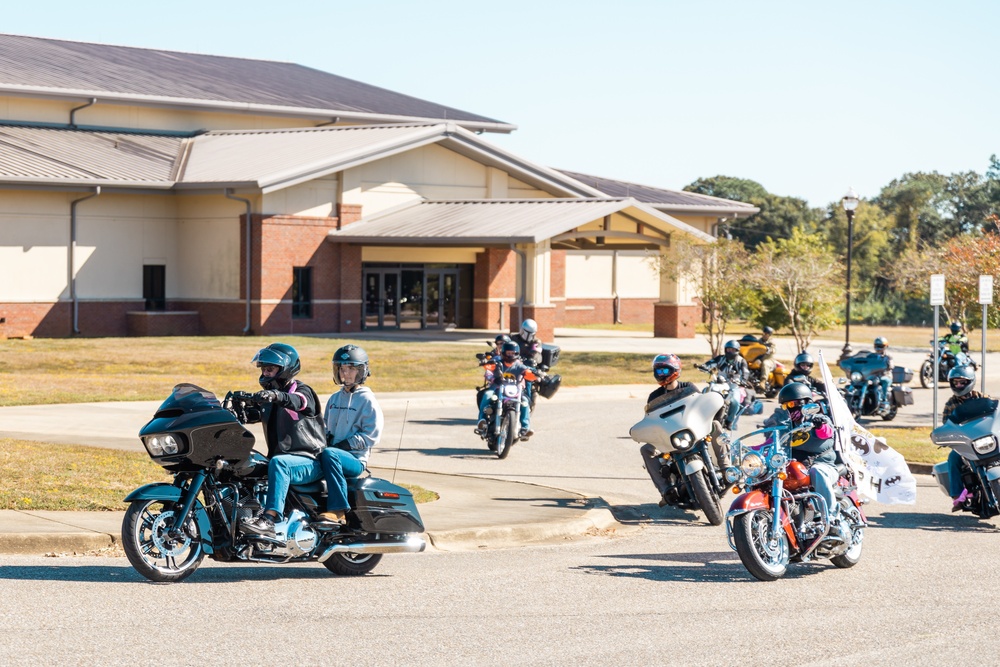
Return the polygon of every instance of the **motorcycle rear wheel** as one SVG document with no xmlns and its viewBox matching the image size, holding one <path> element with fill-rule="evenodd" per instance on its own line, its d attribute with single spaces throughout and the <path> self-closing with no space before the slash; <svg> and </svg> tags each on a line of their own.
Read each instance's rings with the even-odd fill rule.
<svg viewBox="0 0 1000 667">
<path fill-rule="evenodd" d="M 160 582 L 178 582 L 190 576 L 198 567 L 205 557 L 197 524 L 192 515 L 180 537 L 171 534 L 175 513 L 179 508 L 175 503 L 158 500 L 143 500 L 132 502 L 126 512 L 122 523 L 122 545 L 129 562 L 137 572 L 151 581 Z M 197 503 L 192 513 L 201 505 Z"/>
<path fill-rule="evenodd" d="M 696 500 L 700 508 L 704 513 L 709 523 L 716 526 L 722 524 L 724 516 L 719 499 L 712 490 L 706 476 L 712 473 L 706 468 L 700 471 L 690 478 L 693 491 Z"/>
<path fill-rule="evenodd" d="M 512 411 L 503 415 L 500 430 L 497 436 L 497 457 L 504 460 L 508 455 L 515 440 L 517 425 L 515 419 L 515 413 Z"/>
<path fill-rule="evenodd" d="M 738 555 L 749 573 L 760 581 L 774 581 L 785 575 L 789 561 L 789 546 L 787 536 L 781 530 L 773 542 L 769 538 L 772 519 L 771 512 L 766 510 L 754 510 L 737 516 L 734 521 L 733 536 Z"/>
<path fill-rule="evenodd" d="M 859 527 L 852 530 L 852 545 L 846 552 L 840 555 L 832 557 L 830 560 L 836 567 L 844 569 L 852 567 L 860 561 L 863 547 L 863 527 Z M 851 507 L 846 512 L 853 521 L 860 522 L 861 518 L 856 508 Z"/>
<path fill-rule="evenodd" d="M 378 564 L 382 558 L 382 554 L 335 553 L 322 563 L 329 571 L 335 574 L 343 576 L 359 576 L 364 575 L 372 571 Z"/>
</svg>

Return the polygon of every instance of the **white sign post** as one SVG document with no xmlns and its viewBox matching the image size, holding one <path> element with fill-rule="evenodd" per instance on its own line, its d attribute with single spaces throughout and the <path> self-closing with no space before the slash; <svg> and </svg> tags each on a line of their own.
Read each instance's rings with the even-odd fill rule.
<svg viewBox="0 0 1000 667">
<path fill-rule="evenodd" d="M 933 307 L 933 329 L 932 356 L 934 360 L 933 369 L 933 403 L 932 428 L 937 428 L 938 422 L 938 386 L 940 357 L 939 348 L 939 307 L 945 303 L 945 276 L 941 274 L 932 274 L 930 278 L 930 303 Z"/>
<path fill-rule="evenodd" d="M 981 275 L 979 279 L 979 297 L 978 301 L 982 306 L 982 320 L 981 371 L 981 393 L 985 394 L 985 379 L 986 375 L 985 368 L 987 341 L 987 322 L 988 306 L 993 303 L 993 295 L 994 283 L 993 276 L 989 275 Z"/>
</svg>

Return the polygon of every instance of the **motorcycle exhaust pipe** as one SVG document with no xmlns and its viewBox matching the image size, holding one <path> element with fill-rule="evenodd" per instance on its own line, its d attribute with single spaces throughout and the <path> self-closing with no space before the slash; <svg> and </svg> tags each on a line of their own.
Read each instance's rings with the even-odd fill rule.
<svg viewBox="0 0 1000 667">
<path fill-rule="evenodd" d="M 318 558 L 318 562 L 324 562 L 335 553 L 380 554 L 417 553 L 424 551 L 426 547 L 426 542 L 418 536 L 411 536 L 403 541 L 397 542 L 360 542 L 338 543 L 331 546 Z"/>
</svg>

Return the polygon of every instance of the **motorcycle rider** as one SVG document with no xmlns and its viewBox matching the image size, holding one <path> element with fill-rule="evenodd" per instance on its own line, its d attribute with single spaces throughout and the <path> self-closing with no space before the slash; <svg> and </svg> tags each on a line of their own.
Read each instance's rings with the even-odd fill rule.
<svg viewBox="0 0 1000 667">
<path fill-rule="evenodd" d="M 518 344 L 512 341 L 503 344 L 501 356 L 493 363 L 485 366 L 485 379 L 489 387 L 484 393 L 479 408 L 479 420 L 475 432 L 480 435 L 485 434 L 488 424 L 485 419 L 485 410 L 496 393 L 495 387 L 500 384 L 503 375 L 509 373 L 514 375 L 522 389 L 520 419 L 520 432 L 518 436 L 520 440 L 527 440 L 534 433 L 530 428 L 530 409 L 525 388 L 528 383 L 537 379 L 533 370 L 520 361 L 518 351 Z"/>
<path fill-rule="evenodd" d="M 496 358 L 502 356 L 502 347 L 504 343 L 511 342 L 511 337 L 506 334 L 498 334 L 494 341 L 494 346 L 489 356 Z"/>
<path fill-rule="evenodd" d="M 824 395 L 826 395 L 826 388 L 825 383 L 811 376 L 811 372 L 814 366 L 815 362 L 812 356 L 808 353 L 804 351 L 795 357 L 793 364 L 793 369 L 786 379 L 786 382 L 799 382 L 808 385 L 812 390 Z"/>
<path fill-rule="evenodd" d="M 679 381 L 682 365 L 680 358 L 673 354 L 664 354 L 656 356 L 652 363 L 653 375 L 659 387 L 651 392 L 647 400 L 646 411 L 666 405 L 697 392 L 694 383 Z M 661 508 L 668 503 L 664 496 L 668 490 L 668 483 L 661 473 L 662 466 L 659 454 L 653 444 L 642 444 L 640 450 L 647 472 L 662 497 L 658 503 Z M 718 442 L 717 436 L 722 432 L 721 425 L 714 421 L 712 442 L 715 453 L 720 465 L 720 469 L 724 469 L 730 465 L 728 448 Z"/>
<path fill-rule="evenodd" d="M 808 437 L 803 441 L 793 440 L 791 451 L 792 458 L 805 464 L 808 468 L 812 487 L 827 503 L 827 520 L 835 503 L 835 489 L 838 479 L 838 473 L 836 468 L 837 458 L 833 428 L 829 418 L 823 415 L 813 415 Z M 786 412 L 793 427 L 803 426 L 805 419 L 802 406 L 814 401 L 812 391 L 806 384 L 799 382 L 790 382 L 783 387 L 777 396 L 778 404 Z"/>
<path fill-rule="evenodd" d="M 384 427 L 384 416 L 372 390 L 363 384 L 370 375 L 369 358 L 364 349 L 349 343 L 336 351 L 332 360 L 334 382 L 342 387 L 330 397 L 325 407 L 326 439 L 329 445 L 320 455 L 320 460 L 327 483 L 327 512 L 320 514 L 321 518 L 331 523 L 342 524 L 346 522 L 346 512 L 350 507 L 347 495 L 347 479 L 359 477 L 363 473 L 373 447 L 378 444 Z"/>
<path fill-rule="evenodd" d="M 542 342 L 537 338 L 538 326 L 535 320 L 528 318 L 521 323 L 518 333 L 512 336 L 511 340 L 518 345 L 520 358 L 524 364 L 536 370 L 542 359 Z M 534 390 L 533 382 L 526 382 L 524 389 L 524 394 L 530 404 L 532 400 L 532 394 Z"/>
<path fill-rule="evenodd" d="M 267 447 L 268 467 L 268 488 L 264 512 L 255 518 L 244 520 L 240 525 L 245 532 L 274 537 L 275 533 L 274 524 L 282 518 L 288 489 L 291 484 L 308 484 L 324 477 L 324 470 L 317 458 L 326 446 L 323 421 L 317 395 L 311 387 L 292 378 L 300 371 L 301 365 L 298 353 L 292 346 L 278 342 L 271 344 L 259 350 L 251 361 L 261 371 L 258 381 L 263 390 L 254 395 L 262 404 L 261 415 Z M 335 481 L 327 477 L 328 486 Z"/>
<path fill-rule="evenodd" d="M 770 339 L 774 333 L 774 328 L 765 325 L 762 329 L 762 334 L 758 338 L 759 342 L 765 345 L 768 349 L 759 357 L 760 363 L 760 376 L 762 383 L 769 379 L 776 366 L 776 362 L 774 358 L 776 350 L 775 343 Z"/>
<path fill-rule="evenodd" d="M 941 337 L 941 342 L 945 344 L 953 356 L 957 357 L 959 352 L 968 353 L 968 336 L 963 332 L 961 323 L 957 321 L 953 321 L 950 325 L 950 334 Z"/>
<path fill-rule="evenodd" d="M 879 384 L 878 383 L 879 391 L 878 397 L 879 401 L 879 411 L 884 413 L 889 411 L 890 407 L 889 402 L 889 390 L 892 380 L 892 371 L 894 366 L 892 358 L 888 351 L 888 342 L 885 337 L 879 336 L 874 341 L 874 347 L 876 356 L 884 357 L 886 364 L 886 368 L 873 374 L 878 376 Z"/>
<path fill-rule="evenodd" d="M 942 422 L 946 421 L 952 412 L 961 404 L 971 399 L 991 397 L 974 390 L 976 375 L 970 366 L 966 365 L 954 368 L 949 372 L 948 381 L 953 394 L 945 404 L 942 414 Z M 965 487 L 962 477 L 963 469 L 968 468 L 968 463 L 955 450 L 951 450 L 947 459 L 949 479 L 949 494 L 953 500 L 953 512 L 961 510 L 965 502 L 971 495 L 970 491 Z"/>
<path fill-rule="evenodd" d="M 738 341 L 732 340 L 725 342 L 723 355 L 719 355 L 696 368 L 706 372 L 714 368 L 718 371 L 719 380 L 741 387 L 750 387 L 749 380 L 749 366 L 741 354 Z M 741 402 L 737 391 L 731 390 L 728 396 L 729 407 L 726 414 L 725 428 L 731 430 L 737 427 L 738 418 Z M 753 401 L 752 388 L 746 395 L 748 403 Z"/>
</svg>

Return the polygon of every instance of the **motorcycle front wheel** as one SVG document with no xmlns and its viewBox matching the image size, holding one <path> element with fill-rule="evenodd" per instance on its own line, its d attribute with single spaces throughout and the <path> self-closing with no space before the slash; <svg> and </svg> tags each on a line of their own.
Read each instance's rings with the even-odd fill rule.
<svg viewBox="0 0 1000 667">
<path fill-rule="evenodd" d="M 329 571 L 335 574 L 345 576 L 360 576 L 369 573 L 375 568 L 382 558 L 382 554 L 335 553 L 322 563 Z"/>
<path fill-rule="evenodd" d="M 781 530 L 774 540 L 770 539 L 772 518 L 771 512 L 766 510 L 754 510 L 735 517 L 733 528 L 733 537 L 738 555 L 750 574 L 761 581 L 774 581 L 784 576 L 789 560 L 789 546 L 787 536 Z"/>
<path fill-rule="evenodd" d="M 695 474 L 690 480 L 695 499 L 711 525 L 721 525 L 724 519 L 722 508 L 719 499 L 712 490 L 706 476 L 711 473 L 709 469 L 705 468 Z"/>
<path fill-rule="evenodd" d="M 517 425 L 515 418 L 516 414 L 512 411 L 503 415 L 500 430 L 497 436 L 497 457 L 504 460 L 508 455 L 515 440 Z"/>
<path fill-rule="evenodd" d="M 930 360 L 926 360 L 921 364 L 920 375 L 920 380 L 922 388 L 929 388 L 934 384 L 933 373 L 933 365 Z"/>
<path fill-rule="evenodd" d="M 129 561 L 135 570 L 148 579 L 157 582 L 178 582 L 190 576 L 198 567 L 205 556 L 201 542 L 202 537 L 193 518 L 194 508 L 185 526 L 179 531 L 174 531 L 175 512 L 180 508 L 174 503 L 161 500 L 142 500 L 132 502 L 124 515 L 122 529 L 122 546 Z"/>
</svg>

